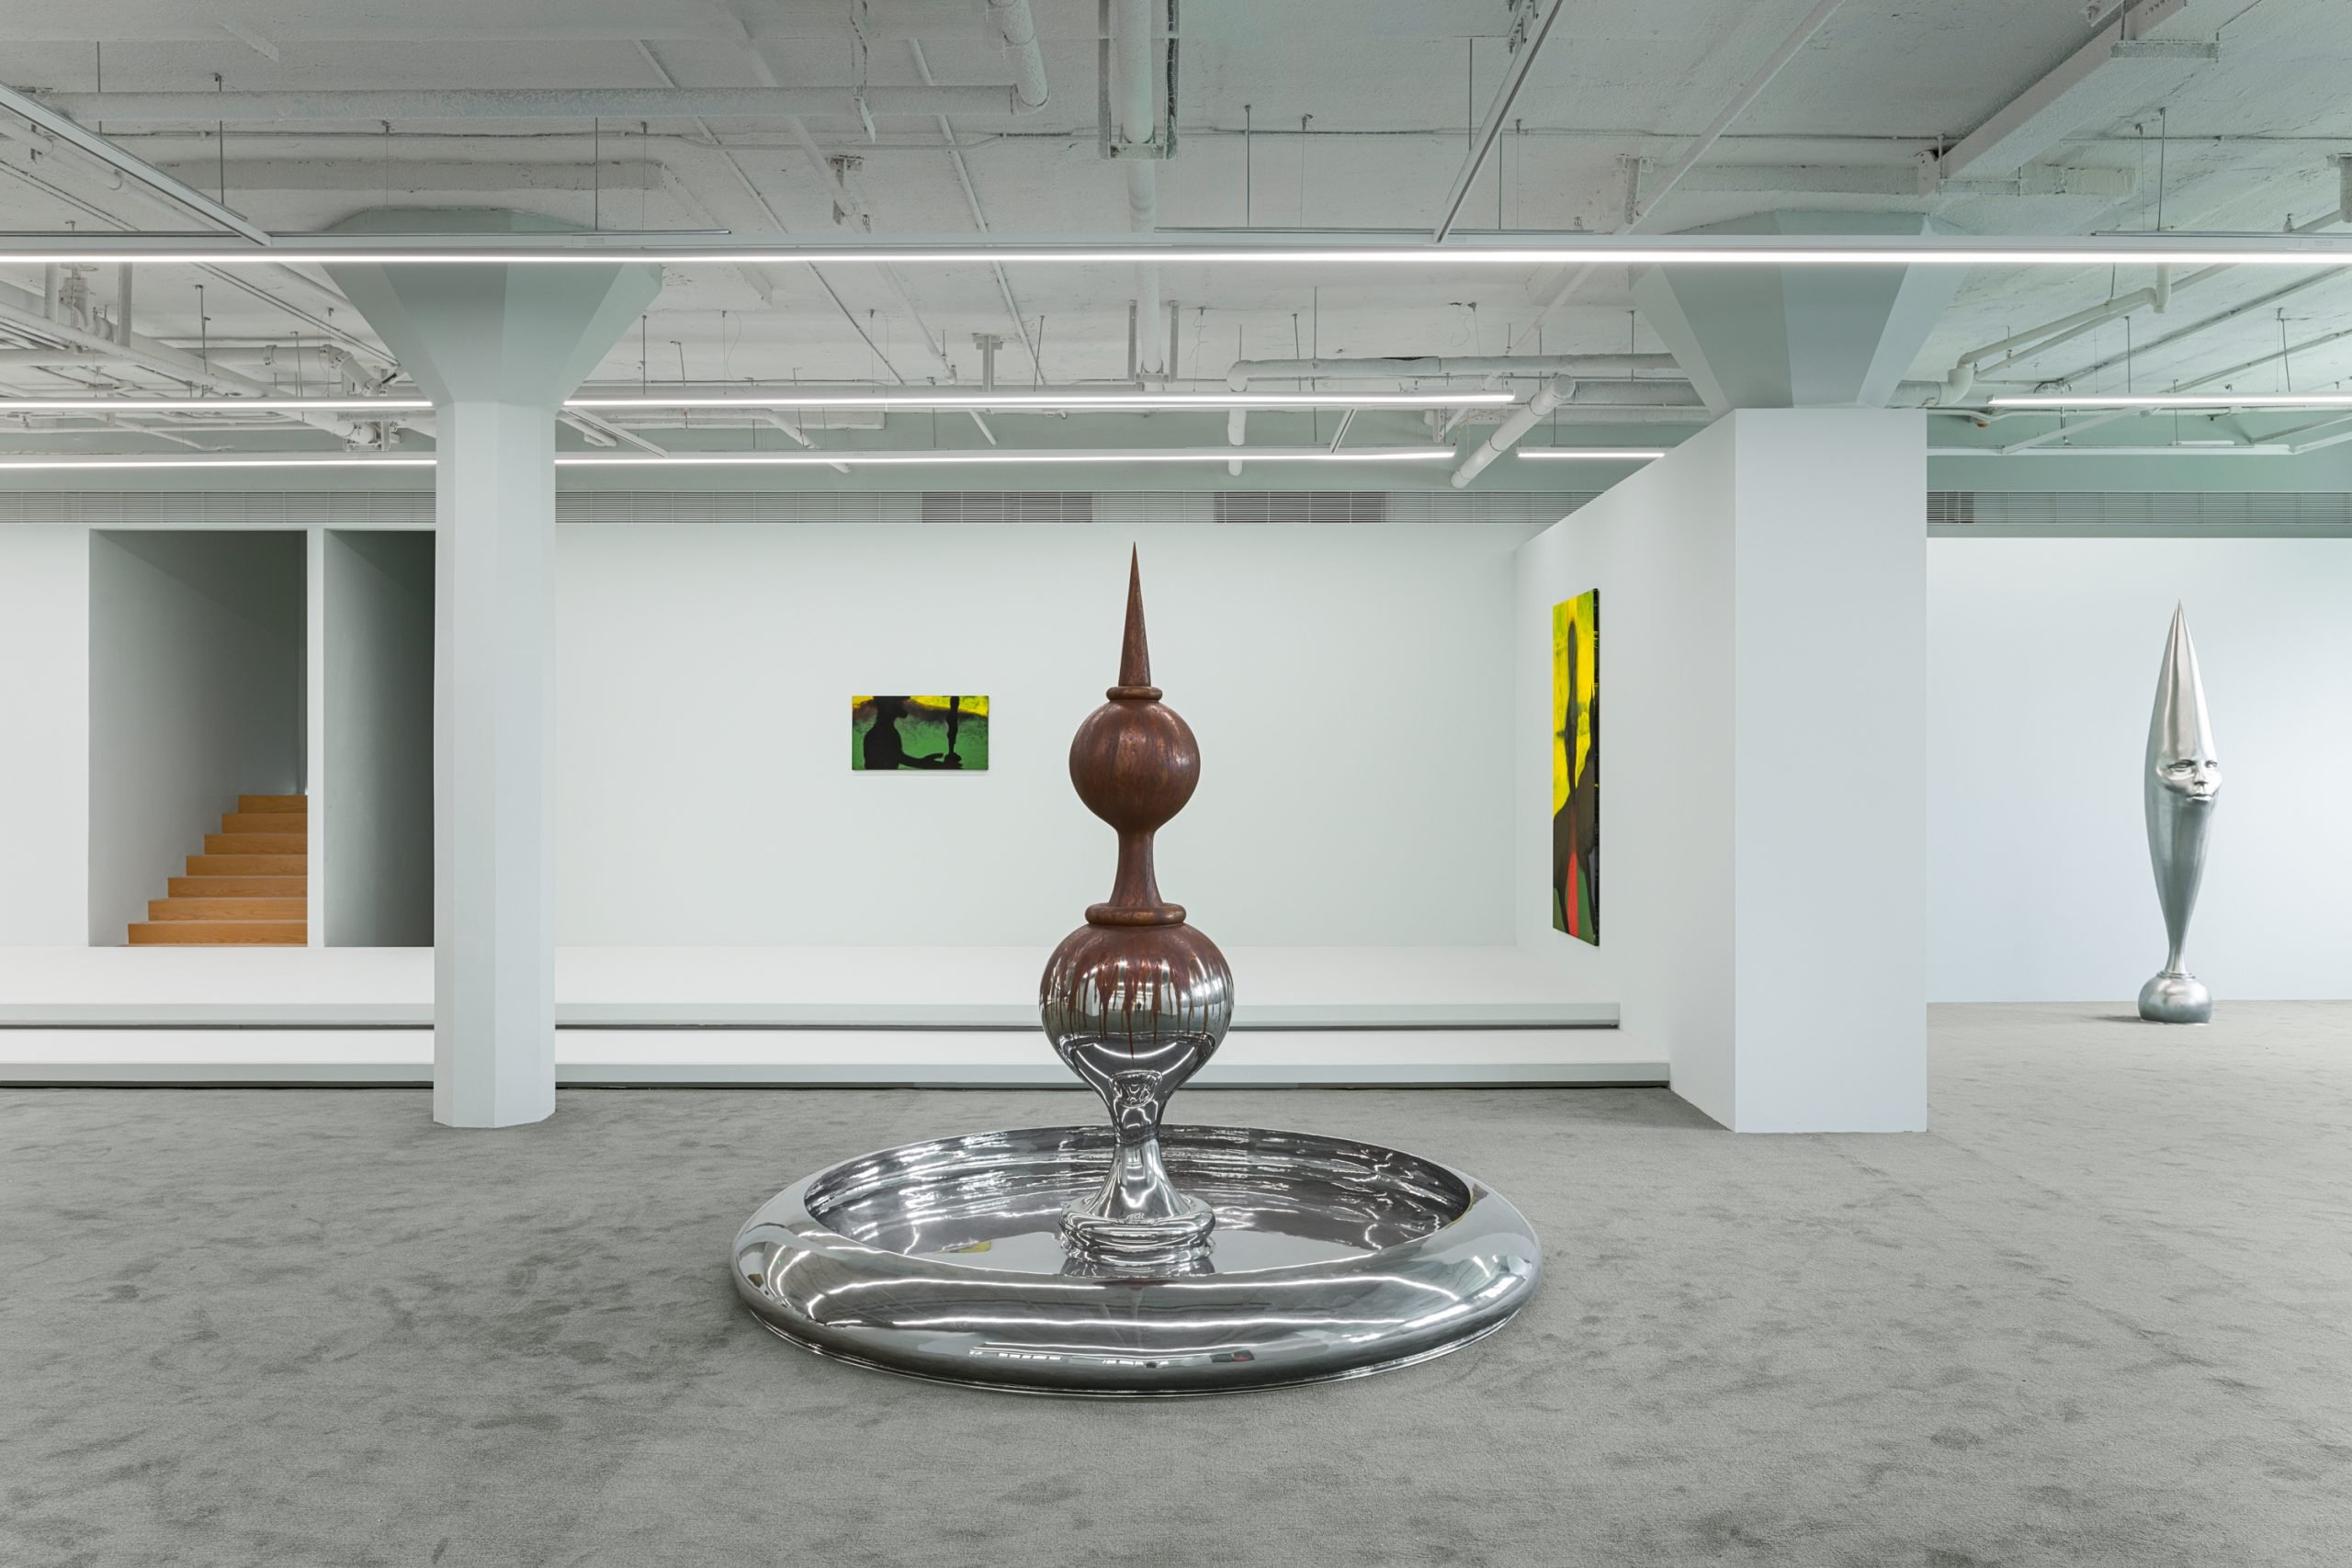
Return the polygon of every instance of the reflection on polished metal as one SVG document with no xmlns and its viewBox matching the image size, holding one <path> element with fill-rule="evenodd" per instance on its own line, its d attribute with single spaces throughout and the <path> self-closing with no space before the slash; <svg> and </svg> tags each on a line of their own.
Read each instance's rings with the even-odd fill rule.
<svg viewBox="0 0 2352 1568">
<path fill-rule="evenodd" d="M 1232 1019 L 1233 979 L 1223 955 L 1157 889 L 1152 837 L 1188 801 L 1199 778 L 1198 743 L 1150 682 L 1137 565 L 1132 560 L 1120 680 L 1076 734 L 1069 766 L 1080 797 L 1119 835 L 1113 895 L 1053 952 L 1040 984 L 1041 1019 L 1057 1054 L 1103 1100 L 1110 1125 L 989 1133 L 888 1149 L 818 1172 L 775 1197 L 745 1224 L 729 1256 L 734 1288 L 770 1329 L 819 1352 L 902 1373 L 1026 1392 L 1121 1395 L 1207 1393 L 1359 1375 L 1439 1356 L 1498 1328 L 1530 1298 L 1541 1273 L 1540 1247 L 1510 1202 L 1463 1172 L 1390 1148 L 1306 1134 L 1163 1124 L 1169 1098 L 1215 1054 Z"/>
<path fill-rule="evenodd" d="M 2201 881 L 2211 822 L 2221 778 L 2199 665 L 2181 606 L 2177 605 L 2159 680 L 2143 764 L 2143 803 L 2151 856 L 2169 944 L 2165 967 L 2142 988 L 2137 1006 L 2143 1019 L 2167 1023 L 2203 1023 L 2211 1021 L 2213 1003 L 2208 987 L 2183 968 L 2182 956 L 2187 930 Z"/>
<path fill-rule="evenodd" d="M 1066 1206 L 1093 1190 L 1114 1145 L 1109 1129 L 1060 1127 L 997 1132 L 893 1148 L 839 1165 L 789 1188 L 756 1213 L 734 1244 L 734 1286 L 764 1324 L 783 1336 L 825 1353 L 903 1373 L 1034 1392 L 1115 1394 L 1202 1393 L 1358 1375 L 1437 1356 L 1500 1326 L 1532 1294 L 1540 1269 L 1536 1239 L 1516 1208 L 1471 1176 L 1377 1145 L 1294 1133 L 1174 1125 L 1161 1130 L 1161 1151 L 1169 1169 L 1219 1216 L 1213 1250 L 1179 1266 L 1138 1269 L 1095 1263 L 1067 1248 L 1059 1234 Z"/>
<path fill-rule="evenodd" d="M 1215 1053 L 1231 1021 L 1233 987 L 1228 964 L 1212 942 L 1186 922 L 1183 907 L 1162 900 L 1155 878 L 1153 835 L 1185 805 L 1197 784 L 1201 758 L 1193 732 L 1151 683 L 1137 558 L 1133 555 L 1119 680 L 1078 730 L 1069 753 L 1069 774 L 1083 803 L 1118 832 L 1118 863 L 1111 898 L 1087 910 L 1087 924 L 1065 938 L 1050 956 L 1039 986 L 1042 1022 L 1058 1055 L 1103 1100 L 1115 1134 L 1112 1168 L 1096 1196 L 1066 1214 L 1061 1231 L 1074 1256 L 1096 1262 L 1172 1263 L 1204 1254 L 1216 1220 L 1208 1204 L 1180 1192 L 1164 1168 L 1159 1136 L 1167 1101 Z"/>
</svg>

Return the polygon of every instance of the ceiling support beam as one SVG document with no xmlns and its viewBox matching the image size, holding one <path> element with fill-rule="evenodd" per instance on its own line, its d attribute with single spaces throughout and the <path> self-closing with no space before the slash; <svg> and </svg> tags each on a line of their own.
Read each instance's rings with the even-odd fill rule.
<svg viewBox="0 0 2352 1568">
<path fill-rule="evenodd" d="M 2155 36 L 2188 8 L 2188 0 L 2139 0 L 2110 16 L 2091 39 L 1942 154 L 1919 153 L 1918 191 L 1932 195 L 1944 181 L 1962 175 L 1997 175 L 2013 173 L 2058 144 L 2066 134 L 2086 125 L 2101 124 L 2157 103 L 2220 52 L 2214 40 Z"/>
<path fill-rule="evenodd" d="M 1543 15 L 1511 59 L 1467 158 L 1452 186 L 1430 239 L 1442 243 L 1449 235 L 1472 186 L 1487 163 L 1525 80 L 1563 7 L 1565 0 L 1550 0 Z"/>
<path fill-rule="evenodd" d="M 270 244 L 272 236 L 250 220 L 74 121 L 71 118 L 38 99 L 0 84 L 0 107 L 18 115 L 46 133 L 70 144 L 212 222 L 259 244 Z"/>
<path fill-rule="evenodd" d="M 622 87 L 456 89 L 356 89 L 253 92 L 131 92 L 47 95 L 28 104 L 74 119 L 184 125 L 465 120 L 753 118 L 774 120 L 798 116 L 862 121 L 869 118 L 928 118 L 944 112 L 962 117 L 1010 118 L 1016 110 L 1015 87 L 1003 85 L 933 87 L 652 88 Z"/>
</svg>

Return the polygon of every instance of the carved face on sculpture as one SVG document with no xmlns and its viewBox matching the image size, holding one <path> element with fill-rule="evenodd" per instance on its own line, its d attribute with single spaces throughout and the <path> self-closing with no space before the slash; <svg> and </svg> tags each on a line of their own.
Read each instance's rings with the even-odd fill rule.
<svg viewBox="0 0 2352 1568">
<path fill-rule="evenodd" d="M 2209 756 L 2176 758 L 2159 763 L 2156 771 L 2157 782 L 2164 790 L 2186 802 L 2200 806 L 2210 804 L 2217 795 L 2221 781 L 2219 763 Z"/>
<path fill-rule="evenodd" d="M 2152 810 L 2170 807 L 2208 808 L 2218 795 L 2221 774 L 2196 654 L 2182 612 L 2177 609 L 2163 664 L 2150 730 L 2147 753 L 2149 803 Z"/>
</svg>

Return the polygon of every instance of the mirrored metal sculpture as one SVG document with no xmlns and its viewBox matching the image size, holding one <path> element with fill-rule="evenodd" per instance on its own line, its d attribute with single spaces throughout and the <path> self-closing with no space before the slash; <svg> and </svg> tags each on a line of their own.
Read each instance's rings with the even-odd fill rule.
<svg viewBox="0 0 2352 1568">
<path fill-rule="evenodd" d="M 2183 967 L 2184 941 L 2203 874 L 2211 823 L 2221 779 L 2199 664 L 2181 606 L 2177 605 L 2160 674 L 2143 762 L 2143 804 L 2152 863 L 2169 943 L 2165 967 L 2141 988 L 2137 1009 L 2143 1019 L 2165 1023 L 2203 1023 L 2211 1021 L 2212 1005 L 2209 988 Z"/>
<path fill-rule="evenodd" d="M 810 1175 L 763 1205 L 740 1231 L 729 1257 L 736 1291 L 772 1331 L 818 1352 L 902 1373 L 1028 1392 L 1128 1395 L 1213 1393 L 1361 1375 L 1442 1355 L 1503 1325 L 1535 1289 L 1541 1253 L 1528 1224 L 1507 1200 L 1460 1170 L 1395 1150 L 1326 1135 L 1163 1122 L 1170 1096 L 1212 1057 L 1233 1018 L 1233 978 L 1222 954 L 1157 887 L 1152 837 L 1192 796 L 1201 768 L 1196 739 L 1151 683 L 1137 564 L 1132 559 L 1119 682 L 1077 731 L 1070 772 L 1080 796 L 1119 837 L 1114 890 L 1051 954 L 1040 985 L 1041 1019 L 1056 1052 L 1102 1099 L 1110 1125 L 994 1131 L 888 1149 Z"/>
</svg>

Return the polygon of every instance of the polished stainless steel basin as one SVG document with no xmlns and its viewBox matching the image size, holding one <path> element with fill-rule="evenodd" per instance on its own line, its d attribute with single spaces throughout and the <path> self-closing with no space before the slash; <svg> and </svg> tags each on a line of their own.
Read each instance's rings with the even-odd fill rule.
<svg viewBox="0 0 2352 1568">
<path fill-rule="evenodd" d="M 1164 1127 L 1159 1139 L 1170 1175 L 1216 1212 L 1206 1254 L 1181 1262 L 1127 1266 L 1072 1253 L 1058 1232 L 1066 1212 L 1102 1187 L 1115 1148 L 1112 1128 L 1093 1125 L 991 1132 L 886 1149 L 820 1171 L 770 1200 L 743 1227 L 733 1245 L 734 1288 L 774 1332 L 820 1353 L 911 1375 L 1023 1392 L 1099 1395 L 1199 1394 L 1361 1375 L 1439 1356 L 1499 1328 L 1531 1296 L 1541 1270 L 1532 1229 L 1510 1202 L 1469 1175 L 1396 1149 L 1306 1134 L 1210 1126 Z"/>
</svg>

